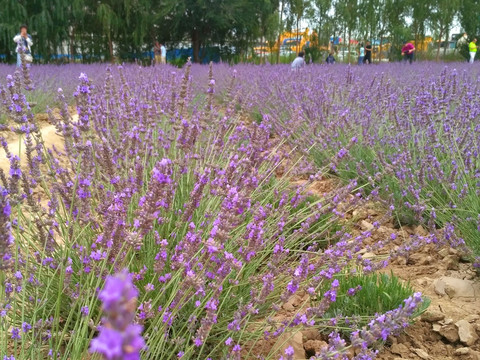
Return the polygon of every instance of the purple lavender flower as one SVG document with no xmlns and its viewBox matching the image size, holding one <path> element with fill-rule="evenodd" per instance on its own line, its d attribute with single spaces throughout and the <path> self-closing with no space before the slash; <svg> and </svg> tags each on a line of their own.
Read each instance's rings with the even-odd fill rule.
<svg viewBox="0 0 480 360">
<path fill-rule="evenodd" d="M 13 237 L 11 233 L 11 223 L 10 218 L 11 212 L 11 208 L 8 196 L 9 196 L 8 191 L 0 186 L 0 271 L 4 270 L 8 268 L 10 264 L 12 256 L 10 252 L 11 245 L 13 244 Z"/>
<path fill-rule="evenodd" d="M 124 354 L 123 346 L 124 346 L 122 334 L 115 330 L 107 328 L 102 328 L 99 334 L 96 338 L 92 340 L 90 349 L 92 353 L 93 352 L 99 353 L 103 355 L 105 359 L 111 360 L 116 359 L 121 359 Z"/>
<path fill-rule="evenodd" d="M 21 331 L 17 328 L 13 328 L 11 331 L 11 337 L 13 340 L 20 339 L 21 339 L 20 332 Z"/>
<path fill-rule="evenodd" d="M 131 275 L 125 271 L 116 276 L 109 276 L 106 281 L 104 289 L 100 292 L 99 297 L 103 304 L 103 308 L 107 311 L 115 309 L 118 306 L 127 303 L 138 296 L 138 291 L 132 282 Z"/>
<path fill-rule="evenodd" d="M 294 348 L 291 346 L 290 346 L 286 348 L 284 352 L 287 357 L 287 359 L 291 360 L 292 359 L 293 359 L 294 352 Z"/>
<path fill-rule="evenodd" d="M 144 348 L 145 343 L 141 334 L 143 329 L 141 325 L 133 324 L 136 306 L 136 299 L 138 292 L 132 282 L 132 277 L 126 269 L 115 276 L 108 276 L 105 283 L 104 289 L 100 292 L 99 297 L 103 303 L 103 309 L 106 315 L 101 326 L 99 335 L 93 339 L 90 345 L 90 352 L 99 353 L 103 355 L 104 359 L 113 360 L 127 359 L 132 360 L 140 359 L 140 351 Z"/>
<path fill-rule="evenodd" d="M 32 327 L 32 326 L 26 322 L 23 322 L 22 326 L 22 330 L 25 334 L 26 333 L 33 328 Z"/>
</svg>

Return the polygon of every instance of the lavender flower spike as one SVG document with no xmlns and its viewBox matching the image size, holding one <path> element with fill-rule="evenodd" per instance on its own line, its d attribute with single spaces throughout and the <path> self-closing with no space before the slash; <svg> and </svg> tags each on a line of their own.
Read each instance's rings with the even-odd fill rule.
<svg viewBox="0 0 480 360">
<path fill-rule="evenodd" d="M 114 276 L 108 276 L 106 280 L 104 289 L 100 292 L 99 297 L 103 304 L 103 309 L 106 316 L 103 319 L 99 334 L 96 338 L 91 341 L 90 348 L 90 352 L 102 354 L 104 359 L 109 360 L 140 360 L 140 352 L 145 346 L 145 342 L 141 334 L 144 327 L 133 323 L 135 317 L 136 303 L 138 291 L 132 282 L 132 278 L 126 269 Z"/>
<path fill-rule="evenodd" d="M 0 186 L 0 270 L 4 270 L 8 268 L 12 258 L 10 248 L 13 243 L 13 237 L 11 233 L 11 221 L 10 223 L 11 207 L 8 198 L 8 191 Z"/>
</svg>

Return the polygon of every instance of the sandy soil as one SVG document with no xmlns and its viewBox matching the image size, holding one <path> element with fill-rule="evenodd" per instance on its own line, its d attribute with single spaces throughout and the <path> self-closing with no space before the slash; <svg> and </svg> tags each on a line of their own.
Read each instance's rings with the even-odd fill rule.
<svg viewBox="0 0 480 360">
<path fill-rule="evenodd" d="M 9 150 L 13 155 L 19 156 L 21 167 L 25 167 L 27 163 L 25 152 L 24 136 L 16 134 L 11 131 L 2 131 L 0 135 L 4 137 L 7 141 Z M 54 145 L 58 150 L 63 150 L 63 137 L 56 132 L 55 126 L 43 121 L 38 121 L 42 138 L 47 149 L 51 149 Z M 6 173 L 8 173 L 10 166 L 9 160 L 6 156 L 4 149 L 0 146 L 0 168 Z M 73 121 L 78 120 L 78 114 L 73 115 Z"/>
</svg>

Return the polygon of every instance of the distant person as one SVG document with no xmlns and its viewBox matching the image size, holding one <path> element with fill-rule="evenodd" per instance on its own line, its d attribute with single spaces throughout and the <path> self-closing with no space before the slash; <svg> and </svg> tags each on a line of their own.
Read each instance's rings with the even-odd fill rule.
<svg viewBox="0 0 480 360">
<path fill-rule="evenodd" d="M 477 50 L 477 46 L 476 44 L 477 40 L 475 37 L 469 44 L 469 50 L 470 58 L 469 63 L 473 64 L 474 62 Z"/>
<path fill-rule="evenodd" d="M 164 45 L 162 43 L 161 46 L 161 62 L 162 64 L 166 64 L 166 49 Z"/>
<path fill-rule="evenodd" d="M 336 62 L 334 57 L 333 52 L 330 52 L 326 59 L 326 63 L 329 64 L 335 64 L 335 62 Z"/>
<path fill-rule="evenodd" d="M 33 60 L 31 54 L 31 47 L 33 44 L 32 37 L 27 32 L 27 25 L 21 25 L 20 29 L 20 33 L 16 35 L 12 40 L 17 44 L 16 48 L 17 58 L 17 67 L 22 67 L 22 62 L 20 52 L 22 49 L 25 55 L 25 61 L 30 64 Z"/>
<path fill-rule="evenodd" d="M 415 48 L 413 44 L 409 42 L 405 42 L 403 48 L 402 46 L 401 55 L 404 56 L 404 62 L 409 61 L 410 64 L 412 64 L 414 58 L 414 54 Z"/>
<path fill-rule="evenodd" d="M 161 44 L 157 41 L 156 40 L 154 47 L 154 61 L 155 65 L 160 64 L 161 62 Z"/>
<path fill-rule="evenodd" d="M 358 65 L 362 65 L 363 63 L 363 62 L 365 55 L 365 49 L 363 43 L 361 43 L 360 46 L 359 50 Z"/>
<path fill-rule="evenodd" d="M 363 63 L 366 64 L 371 64 L 372 62 L 372 46 L 370 42 L 368 40 L 364 49 L 365 50 L 365 54 L 363 59 Z"/>
<path fill-rule="evenodd" d="M 303 68 L 305 65 L 304 55 L 305 55 L 303 51 L 299 51 L 298 55 L 294 61 L 292 62 L 291 67 L 292 70 L 297 70 Z"/>
</svg>

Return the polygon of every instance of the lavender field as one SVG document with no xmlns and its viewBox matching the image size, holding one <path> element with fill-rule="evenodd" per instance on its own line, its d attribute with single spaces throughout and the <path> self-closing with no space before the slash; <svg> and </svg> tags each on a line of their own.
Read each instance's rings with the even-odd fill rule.
<svg viewBox="0 0 480 360">
<path fill-rule="evenodd" d="M 392 262 L 411 257 L 427 247 L 433 252 L 453 247 L 467 268 L 480 267 L 480 67 L 467 64 L 422 63 L 413 65 L 387 64 L 372 66 L 309 66 L 295 73 L 287 66 L 221 65 L 205 66 L 187 64 L 184 68 L 90 65 L 37 66 L 14 73 L 12 67 L 0 66 L 0 134 L 6 166 L 0 170 L 0 359 L 374 359 L 390 340 L 426 311 L 432 300 L 387 270 Z M 53 125 L 61 145 L 52 145 L 46 138 L 44 127 Z M 308 335 L 316 343 L 313 351 L 297 345 Z M 39 113 L 47 113 L 49 125 L 38 120 Z M 400 231 L 413 228 L 417 231 L 401 236 Z M 374 209 L 375 216 L 359 216 Z"/>
</svg>

